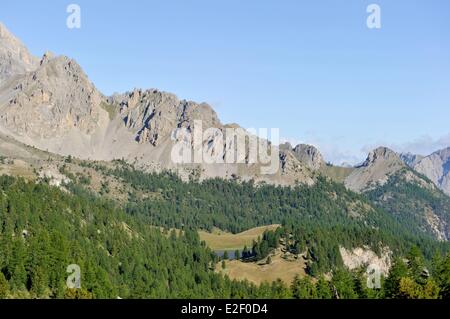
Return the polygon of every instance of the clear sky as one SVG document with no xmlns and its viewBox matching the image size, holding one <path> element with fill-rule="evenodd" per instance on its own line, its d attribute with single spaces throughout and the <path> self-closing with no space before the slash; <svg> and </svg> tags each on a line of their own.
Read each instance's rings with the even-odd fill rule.
<svg viewBox="0 0 450 319">
<path fill-rule="evenodd" d="M 342 161 L 361 162 L 370 148 L 383 144 L 399 150 L 426 153 L 450 145 L 450 1 L 446 0 L 271 0 L 163 0 L 157 1 L 121 0 L 41 0 L 37 1 L 1 0 L 0 20 L 29 47 L 33 54 L 40 55 L 47 50 L 75 58 L 98 88 L 105 94 L 127 91 L 133 88 L 156 88 L 177 94 L 180 98 L 209 103 L 215 108 L 223 122 L 236 122 L 245 127 L 268 128 L 279 127 L 281 136 L 290 141 L 311 143 L 319 147 L 328 160 L 338 163 Z M 68 29 L 66 25 L 66 8 L 71 2 L 81 6 L 81 29 Z M 367 6 L 373 2 L 381 6 L 381 29 L 367 29 Z"/>
</svg>

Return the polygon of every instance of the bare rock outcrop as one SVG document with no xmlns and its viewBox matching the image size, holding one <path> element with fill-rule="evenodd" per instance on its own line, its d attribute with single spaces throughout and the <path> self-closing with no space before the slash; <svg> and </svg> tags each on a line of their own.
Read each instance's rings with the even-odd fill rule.
<svg viewBox="0 0 450 319">
<path fill-rule="evenodd" d="M 350 250 L 340 246 L 340 253 L 345 266 L 349 269 L 354 270 L 359 268 L 363 268 L 372 267 L 372 269 L 378 269 L 382 275 L 387 276 L 391 267 L 392 262 L 391 261 L 393 253 L 388 247 L 384 247 L 381 251 L 380 256 L 368 247 L 361 247 Z"/>
<path fill-rule="evenodd" d="M 355 169 L 345 180 L 345 185 L 350 189 L 354 191 L 360 192 L 385 184 L 390 176 L 406 166 L 397 154 L 393 151 L 385 147 L 380 147 L 370 152 L 365 162 Z"/>
<path fill-rule="evenodd" d="M 445 149 L 438 151 L 424 158 L 414 165 L 414 169 L 420 173 L 424 174 L 426 176 L 431 180 L 448 195 L 450 195 L 450 147 Z"/>
<path fill-rule="evenodd" d="M 298 144 L 293 150 L 294 153 L 296 157 L 300 162 L 304 163 L 309 167 L 314 170 L 318 170 L 319 169 L 325 165 L 325 162 L 322 155 L 319 150 L 315 147 L 311 145 L 302 144 Z"/>
<path fill-rule="evenodd" d="M 303 144 L 299 144 L 294 147 L 289 143 L 284 143 L 279 146 L 280 150 L 284 155 L 285 159 L 290 157 L 285 154 L 291 153 L 294 158 L 305 166 L 314 171 L 318 170 L 325 165 L 325 162 L 322 155 L 319 150 L 315 147 L 311 145 Z M 287 166 L 286 159 L 285 161 L 284 161 Z"/>
<path fill-rule="evenodd" d="M 102 96 L 88 79 L 80 67 L 75 61 L 63 56 L 54 58 L 47 54 L 42 58 L 40 65 L 36 70 L 19 77 L 9 85 L 0 89 L 1 94 L 10 98 L 6 101 L 0 101 L 0 124 L 14 134 L 21 137 L 26 136 L 28 140 L 35 138 L 45 139 L 61 136 L 76 128 L 82 133 L 91 134 L 95 131 L 101 121 L 100 117 Z"/>
<path fill-rule="evenodd" d="M 201 178 L 212 177 L 252 179 L 283 184 L 291 184 L 297 181 L 312 183 L 312 176 L 308 166 L 315 166 L 321 157 L 317 150 L 296 148 L 296 152 L 290 150 L 289 157 L 280 157 L 267 141 L 235 125 L 225 125 L 221 123 L 215 111 L 207 104 L 178 99 L 175 95 L 154 89 L 148 90 L 135 89 L 131 92 L 105 97 L 97 90 L 77 63 L 72 59 L 47 52 L 39 59 L 32 57 L 20 42 L 1 25 L 0 32 L 0 59 L 2 74 L 0 85 L 0 132 L 22 143 L 63 156 L 71 155 L 82 159 L 105 160 L 123 159 L 141 168 L 151 170 L 174 169 L 183 177 L 193 172 Z M 201 149 L 202 161 L 198 162 L 193 159 L 189 162 L 180 163 L 173 160 L 173 148 L 182 141 L 195 152 Z M 267 145 L 272 162 L 260 164 L 261 145 Z M 190 136 L 199 132 L 202 138 L 198 146 Z M 228 139 L 229 128 L 235 129 L 236 139 Z M 203 161 L 204 157 L 218 159 L 219 163 Z M 281 171 L 282 159 L 290 161 Z M 259 147 L 257 155 L 249 140 Z M 274 173 L 263 173 L 267 165 Z M 237 161 L 227 162 L 234 153 Z M 196 123 L 201 123 L 201 127 L 195 130 Z"/>
<path fill-rule="evenodd" d="M 7 79 L 15 75 L 22 74 L 34 70 L 39 64 L 39 60 L 31 54 L 25 46 L 0 22 L 0 85 Z"/>
<path fill-rule="evenodd" d="M 140 144 L 149 143 L 156 147 L 162 142 L 163 138 L 171 135 L 173 130 L 177 128 L 182 128 L 191 129 L 195 120 L 201 120 L 204 128 L 214 127 L 221 128 L 223 127 L 219 120 L 215 111 L 206 103 L 198 104 L 190 101 L 180 100 L 174 95 L 156 90 L 136 90 L 119 96 L 114 96 L 108 100 L 109 103 L 119 106 L 121 115 L 128 129 L 136 131 L 136 139 Z"/>
<path fill-rule="evenodd" d="M 414 168 L 424 157 L 425 156 L 410 153 L 410 152 L 406 153 L 402 153 L 399 155 L 402 160 L 403 160 L 405 164 L 412 168 Z"/>
</svg>

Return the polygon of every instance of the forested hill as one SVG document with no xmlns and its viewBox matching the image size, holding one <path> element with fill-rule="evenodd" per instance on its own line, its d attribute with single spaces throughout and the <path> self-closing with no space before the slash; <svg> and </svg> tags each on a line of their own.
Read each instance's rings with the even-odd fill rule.
<svg viewBox="0 0 450 319">
<path fill-rule="evenodd" d="M 184 231 L 178 235 L 174 231 L 166 233 L 150 224 L 148 215 L 128 214 L 111 202 L 92 195 L 72 184 L 74 195 L 43 183 L 36 183 L 0 175 L 0 298 L 225 298 L 365 298 L 400 297 L 435 298 L 448 296 L 450 284 L 449 258 L 436 259 L 430 278 L 422 279 L 418 273 L 424 263 L 419 250 L 414 253 L 418 264 L 404 264 L 401 260 L 395 264 L 395 272 L 386 279 L 386 283 L 381 290 L 370 290 L 362 288 L 366 279 L 361 272 L 352 273 L 339 266 L 334 267 L 334 275 L 330 282 L 317 273 L 317 280 L 312 280 L 308 277 L 296 280 L 289 286 L 279 281 L 257 287 L 246 282 L 233 281 L 214 272 L 217 257 L 200 242 L 197 232 L 185 226 Z M 70 289 L 66 287 L 67 267 L 72 264 L 80 265 L 81 274 L 81 289 Z M 342 229 L 331 227 L 318 233 L 310 232 L 301 233 L 322 248 L 327 239 L 313 238 L 334 230 L 330 237 L 341 232 L 341 238 L 346 237 Z"/>
<path fill-rule="evenodd" d="M 235 233 L 254 227 L 273 224 L 294 224 L 296 228 L 302 229 L 304 245 L 320 242 L 327 254 L 333 254 L 339 245 L 351 248 L 366 245 L 376 250 L 382 245 L 388 246 L 393 250 L 404 253 L 413 245 L 418 245 L 429 258 L 435 250 L 445 251 L 450 245 L 437 242 L 432 235 L 423 231 L 417 231 L 416 225 L 399 220 L 390 213 L 373 205 L 365 196 L 347 190 L 342 184 L 333 182 L 325 178 L 319 178 L 315 186 L 298 185 L 294 187 L 285 187 L 269 185 L 256 186 L 251 182 L 226 181 L 221 179 L 211 179 L 200 182 L 195 181 L 183 182 L 175 175 L 170 173 L 144 173 L 125 164 L 118 164 L 115 169 L 97 168 L 106 174 L 117 178 L 130 185 L 129 197 L 124 209 L 131 215 L 148 217 L 150 223 L 165 227 L 181 228 L 185 226 L 210 230 L 215 227 Z M 324 257 L 325 268 L 330 266 L 327 262 L 328 257 Z M 136 194 L 151 193 L 151 197 Z"/>
<path fill-rule="evenodd" d="M 56 188 L 45 185 L 26 182 L 24 180 L 0 176 L 0 298 L 70 298 L 74 297 L 93 298 L 218 298 L 259 297 L 258 293 L 276 296 L 276 285 L 273 289 L 269 286 L 257 289 L 249 284 L 230 281 L 210 270 L 215 256 L 201 244 L 196 232 L 187 230 L 178 238 L 174 236 L 164 236 L 161 232 L 136 216 L 131 217 L 104 200 L 83 196 L 75 196 L 67 194 Z M 81 272 L 81 290 L 71 290 L 66 288 L 67 267 L 72 264 L 80 265 Z"/>
<path fill-rule="evenodd" d="M 450 197 L 434 186 L 430 180 L 426 186 L 419 184 L 414 180 L 406 178 L 405 177 L 410 169 L 404 169 L 396 174 L 392 175 L 385 184 L 374 189 L 365 194 L 377 206 L 393 215 L 399 221 L 410 229 L 425 232 L 429 234 L 433 234 L 435 238 L 442 241 L 450 241 Z"/>
</svg>

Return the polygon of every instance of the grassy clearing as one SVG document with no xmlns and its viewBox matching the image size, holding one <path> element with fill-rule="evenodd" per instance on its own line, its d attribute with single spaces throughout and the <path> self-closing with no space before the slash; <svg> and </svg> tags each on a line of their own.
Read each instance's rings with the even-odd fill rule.
<svg viewBox="0 0 450 319">
<path fill-rule="evenodd" d="M 242 280 L 247 280 L 258 285 L 264 282 L 272 282 L 278 279 L 280 279 L 287 284 L 291 284 L 297 274 L 301 277 L 306 276 L 305 270 L 306 266 L 304 259 L 300 258 L 294 261 L 288 261 L 282 258 L 280 254 L 271 257 L 273 261 L 268 265 L 261 265 L 257 263 L 245 263 L 241 261 L 226 261 L 226 268 L 222 270 L 222 264 L 218 263 L 216 267 L 216 271 L 228 275 L 231 279 Z"/>
<path fill-rule="evenodd" d="M 206 242 L 207 246 L 214 250 L 235 250 L 237 249 L 242 250 L 244 246 L 251 247 L 253 240 L 257 240 L 266 230 L 274 230 L 280 227 L 280 225 L 270 225 L 268 226 L 256 227 L 238 234 L 233 234 L 221 231 L 216 229 L 211 233 L 203 231 L 199 231 L 199 233 L 201 240 Z"/>
<path fill-rule="evenodd" d="M 0 164 L 0 175 L 6 175 L 18 177 L 22 177 L 28 180 L 34 181 L 36 178 L 36 174 L 35 174 L 31 165 L 21 160 L 13 160 L 11 163 L 7 164 Z"/>
</svg>

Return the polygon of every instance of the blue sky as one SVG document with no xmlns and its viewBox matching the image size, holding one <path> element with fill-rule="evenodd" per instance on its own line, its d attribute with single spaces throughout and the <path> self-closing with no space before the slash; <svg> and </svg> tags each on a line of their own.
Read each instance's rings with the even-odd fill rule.
<svg viewBox="0 0 450 319">
<path fill-rule="evenodd" d="M 29 47 L 33 54 L 40 55 L 47 50 L 75 58 L 98 88 L 105 94 L 127 91 L 135 87 L 156 88 L 177 94 L 180 98 L 209 103 L 215 108 L 223 122 L 236 122 L 245 127 L 279 127 L 281 136 L 293 142 L 308 142 L 320 147 L 326 158 L 334 162 L 362 160 L 370 148 L 383 144 L 401 151 L 428 153 L 450 144 L 450 0 L 320 0 L 314 1 L 216 0 L 113 1 L 99 0 L 80 1 L 42 0 L 37 1 L 1 0 L 0 20 Z M 66 24 L 66 8 L 71 2 L 81 6 L 81 29 L 67 29 Z M 368 29 L 366 7 L 372 3 L 380 4 L 382 29 Z"/>
</svg>

